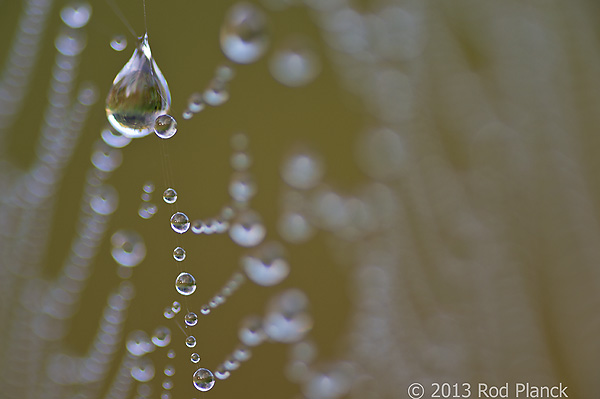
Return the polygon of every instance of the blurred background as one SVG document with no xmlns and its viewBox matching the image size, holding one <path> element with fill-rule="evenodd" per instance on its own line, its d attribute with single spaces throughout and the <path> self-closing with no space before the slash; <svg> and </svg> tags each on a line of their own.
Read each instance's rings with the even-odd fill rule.
<svg viewBox="0 0 600 399">
<path fill-rule="evenodd" d="M 567 385 L 570 398 L 598 397 L 600 245 L 597 108 L 600 104 L 598 3 L 592 0 L 495 1 L 339 0 L 263 0 L 250 3 L 147 0 L 147 28 L 152 54 L 169 85 L 178 132 L 166 141 L 153 134 L 130 141 L 109 129 L 103 106 L 114 78 L 134 52 L 137 42 L 108 1 L 1 1 L 0 162 L 0 391 L 5 398 L 222 398 L 231 396 L 301 398 L 406 398 L 409 384 L 420 381 L 430 398 L 432 382 L 506 384 Z M 146 31 L 142 1 L 114 1 L 138 37 Z M 192 376 L 199 367 L 216 374 L 214 387 L 205 392 L 195 388 Z M 181 271 L 195 276 L 196 292 L 186 297 L 175 291 L 175 280 Z M 177 210 L 188 215 L 192 227 L 182 235 L 174 233 L 168 221 Z M 163 191 L 170 186 L 178 192 L 176 204 L 163 202 Z M 172 254 L 177 245 L 186 249 L 186 260 L 177 263 Z M 187 312 L 197 313 L 197 325 L 185 326 Z M 186 347 L 186 336 L 196 337 L 196 347 Z M 202 358 L 197 364 L 189 360 L 193 352 Z"/>
</svg>

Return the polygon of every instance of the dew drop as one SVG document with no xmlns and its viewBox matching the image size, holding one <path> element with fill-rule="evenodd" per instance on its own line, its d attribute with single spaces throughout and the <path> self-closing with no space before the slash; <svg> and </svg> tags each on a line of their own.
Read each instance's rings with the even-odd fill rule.
<svg viewBox="0 0 600 399">
<path fill-rule="evenodd" d="M 111 147 L 100 141 L 99 140 L 99 145 L 97 145 L 91 157 L 91 161 L 95 168 L 101 171 L 106 172 L 111 172 L 117 169 L 121 165 L 122 161 L 122 154 L 121 150 Z"/>
<path fill-rule="evenodd" d="M 174 350 L 172 349 L 170 349 L 167 354 L 167 357 L 171 359 L 175 358 L 176 354 Z"/>
<path fill-rule="evenodd" d="M 189 227 L 190 227 L 190 223 L 189 219 L 187 215 L 181 212 L 176 212 L 178 213 L 173 214 L 170 220 L 171 226 L 173 230 L 177 233 L 182 234 L 188 231 Z"/>
<path fill-rule="evenodd" d="M 214 78 L 210 83 L 206 89 L 203 94 L 203 99 L 205 103 L 211 106 L 219 106 L 227 102 L 229 98 L 229 93 L 226 84 Z"/>
<path fill-rule="evenodd" d="M 270 304 L 266 315 L 263 322 L 265 332 L 273 341 L 286 343 L 299 342 L 312 329 L 313 323 L 312 317 L 306 311 L 308 304 L 308 300 L 306 296 L 302 291 L 295 289 L 289 289 L 273 299 Z"/>
<path fill-rule="evenodd" d="M 181 305 L 178 301 L 174 301 L 172 304 L 171 308 L 174 313 L 177 314 L 181 311 Z"/>
<path fill-rule="evenodd" d="M 193 312 L 190 312 L 184 316 L 184 321 L 186 325 L 191 326 L 195 326 L 197 323 L 198 319 L 197 315 Z"/>
<path fill-rule="evenodd" d="M 147 382 L 153 379 L 155 372 L 154 366 L 152 362 L 149 358 L 143 357 L 145 358 L 138 358 L 135 363 L 131 370 L 131 376 L 136 380 L 140 382 Z"/>
<path fill-rule="evenodd" d="M 62 54 L 69 57 L 73 57 L 78 55 L 82 52 L 86 45 L 86 40 L 85 36 L 83 32 L 70 30 L 72 31 L 64 32 L 59 34 L 55 40 L 55 46 L 58 51 Z"/>
<path fill-rule="evenodd" d="M 158 347 L 164 347 L 168 346 L 171 341 L 171 332 L 169 328 L 161 326 L 155 329 L 151 338 L 153 343 Z"/>
<path fill-rule="evenodd" d="M 252 247 L 258 245 L 263 240 L 266 233 L 266 230 L 259 215 L 253 211 L 249 210 L 239 214 L 234 220 L 229 231 L 230 238 L 239 245 L 245 247 Z"/>
<path fill-rule="evenodd" d="M 177 200 L 177 192 L 172 188 L 168 188 L 164 191 L 163 195 L 163 199 L 165 203 L 171 204 L 175 203 Z"/>
<path fill-rule="evenodd" d="M 149 181 L 145 183 L 142 188 L 144 192 L 150 194 L 154 192 L 155 190 L 155 186 L 153 182 Z"/>
<path fill-rule="evenodd" d="M 102 215 L 109 215 L 113 213 L 117 208 L 118 204 L 118 195 L 117 190 L 112 186 L 108 185 L 104 185 L 97 188 L 96 192 L 91 196 L 90 202 L 90 206 L 95 213 Z"/>
<path fill-rule="evenodd" d="M 146 256 L 146 248 L 142 237 L 138 234 L 132 231 L 120 230 L 113 234 L 111 238 L 112 249 L 111 254 L 115 261 L 122 266 L 131 267 L 137 266 Z"/>
<path fill-rule="evenodd" d="M 177 121 L 171 115 L 165 114 L 156 118 L 154 126 L 154 130 L 157 136 L 163 139 L 168 139 L 172 137 L 176 134 L 177 130 Z"/>
<path fill-rule="evenodd" d="M 323 175 L 323 169 L 321 161 L 316 156 L 309 152 L 298 152 L 287 158 L 282 167 L 281 174 L 284 181 L 293 188 L 302 189 L 309 189 L 315 187 L 319 182 Z"/>
<path fill-rule="evenodd" d="M 152 352 L 155 348 L 151 342 L 150 338 L 146 332 L 140 330 L 136 330 L 129 334 L 128 339 L 126 343 L 126 347 L 129 352 L 130 353 L 135 356 L 141 356 L 147 353 Z"/>
<path fill-rule="evenodd" d="M 175 368 L 171 365 L 166 365 L 164 369 L 164 374 L 169 377 L 173 376 L 175 373 Z"/>
<path fill-rule="evenodd" d="M 111 48 L 112 48 L 116 51 L 122 51 L 126 49 L 127 45 L 127 40 L 125 36 L 123 35 L 115 35 L 112 39 L 110 43 Z"/>
<path fill-rule="evenodd" d="M 152 57 L 147 34 L 140 41 L 131 58 L 116 76 L 106 100 L 106 111 L 108 120 L 113 127 L 126 137 L 135 138 L 143 137 L 154 131 L 155 122 L 157 117 L 168 112 L 171 104 L 171 97 L 167 82 L 155 61 Z"/>
<path fill-rule="evenodd" d="M 92 12 L 92 8 L 90 4 L 85 2 L 75 2 L 66 6 L 61 10 L 60 15 L 63 22 L 68 26 L 75 29 L 85 26 L 88 22 L 91 16 Z"/>
<path fill-rule="evenodd" d="M 190 112 L 195 113 L 201 112 L 205 107 L 205 105 L 203 97 L 201 93 L 194 93 L 189 97 L 188 102 L 188 108 Z"/>
<path fill-rule="evenodd" d="M 313 227 L 309 223 L 307 219 L 302 214 L 291 212 L 284 212 L 280 217 L 278 225 L 278 229 L 281 236 L 284 240 L 290 243 L 301 243 L 306 241 L 313 235 L 314 231 Z"/>
<path fill-rule="evenodd" d="M 192 348 L 196 346 L 196 338 L 193 336 L 188 336 L 187 338 L 186 336 L 185 343 L 187 347 Z"/>
<path fill-rule="evenodd" d="M 143 219 L 149 219 L 153 217 L 157 212 L 158 209 L 156 205 L 151 203 L 145 202 L 140 205 L 140 206 L 138 210 L 138 215 Z"/>
<path fill-rule="evenodd" d="M 183 261 L 186 257 L 186 251 L 181 247 L 176 247 L 173 252 L 173 256 L 176 261 Z"/>
<path fill-rule="evenodd" d="M 231 60 L 237 63 L 246 64 L 251 63 L 259 59 L 265 52 L 269 43 L 266 26 L 266 17 L 264 13 L 254 5 L 245 2 L 241 2 L 232 6 L 229 10 L 222 25 L 220 33 L 220 40 L 221 48 L 225 55 Z"/>
<path fill-rule="evenodd" d="M 173 312 L 172 307 L 166 307 L 164 310 L 163 314 L 166 319 L 171 319 L 175 317 L 175 313 Z"/>
<path fill-rule="evenodd" d="M 202 305 L 201 310 L 200 312 L 204 315 L 206 315 L 210 314 L 211 310 L 209 306 L 207 305 Z"/>
<path fill-rule="evenodd" d="M 303 38 L 296 38 L 289 41 L 272 55 L 269 64 L 269 68 L 272 75 L 278 82 L 286 86 L 293 87 L 298 87 L 303 86 L 313 81 L 320 72 L 320 63 L 315 53 Z"/>
<path fill-rule="evenodd" d="M 258 345 L 263 342 L 266 338 L 262 325 L 262 321 L 260 317 L 252 315 L 247 317 L 242 321 L 238 334 L 241 342 L 248 346 L 254 346 Z"/>
<path fill-rule="evenodd" d="M 173 388 L 173 384 L 172 380 L 168 379 L 165 379 L 162 384 L 162 388 L 166 390 L 169 390 Z"/>
<path fill-rule="evenodd" d="M 193 381 L 194 387 L 200 391 L 209 391 L 213 387 L 215 383 L 215 379 L 213 374 L 210 370 L 203 368 L 199 368 L 193 375 Z"/>
<path fill-rule="evenodd" d="M 201 359 L 200 355 L 199 354 L 194 352 L 194 353 L 191 354 L 190 358 L 191 362 L 195 364 L 199 362 Z"/>
<path fill-rule="evenodd" d="M 121 133 L 112 131 L 112 129 L 106 128 L 101 133 L 101 137 L 104 142 L 111 147 L 116 148 L 122 148 L 126 146 L 131 142 L 131 138 L 125 137 Z"/>
<path fill-rule="evenodd" d="M 190 274 L 185 272 L 181 272 L 178 276 L 175 283 L 176 290 L 182 295 L 188 296 L 194 293 L 196 289 L 196 283 L 195 278 Z"/>
<path fill-rule="evenodd" d="M 247 361 L 251 356 L 251 352 L 249 348 L 247 346 L 243 345 L 239 345 L 236 349 L 233 355 L 235 359 L 241 362 Z"/>
<path fill-rule="evenodd" d="M 215 78 L 220 81 L 223 82 L 227 82 L 231 81 L 234 77 L 235 75 L 235 71 L 231 65 L 229 65 L 224 64 L 218 66 L 215 71 Z"/>
<path fill-rule="evenodd" d="M 255 283 L 262 286 L 270 286 L 278 284 L 288 276 L 289 272 L 289 264 L 285 258 L 284 249 L 282 245 L 276 242 L 269 242 L 264 244 L 251 254 L 242 257 L 241 264 L 249 279 Z"/>
<path fill-rule="evenodd" d="M 233 174 L 229 185 L 229 192 L 231 197 L 236 201 L 242 202 L 246 202 L 250 200 L 256 193 L 256 185 L 253 178 L 251 174 L 243 172 L 240 172 Z"/>
<path fill-rule="evenodd" d="M 231 374 L 230 371 L 226 370 L 224 366 L 222 364 L 218 366 L 215 371 L 215 375 L 218 379 L 223 380 L 224 380 L 230 377 Z"/>
</svg>

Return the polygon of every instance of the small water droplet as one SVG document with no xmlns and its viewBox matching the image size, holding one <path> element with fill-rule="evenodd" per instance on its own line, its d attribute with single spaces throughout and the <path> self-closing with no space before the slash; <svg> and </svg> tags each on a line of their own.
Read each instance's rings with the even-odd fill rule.
<svg viewBox="0 0 600 399">
<path fill-rule="evenodd" d="M 193 312 L 190 312 L 184 316 L 184 321 L 186 325 L 191 326 L 195 326 L 197 323 L 198 319 L 197 315 Z"/>
<path fill-rule="evenodd" d="M 163 195 L 163 199 L 165 203 L 171 204 L 175 203 L 177 200 L 177 192 L 172 188 L 168 188 L 164 191 Z"/>
<path fill-rule="evenodd" d="M 187 109 L 182 112 L 182 118 L 186 120 L 188 120 L 192 118 L 194 114 L 193 113 L 193 112 L 188 109 Z"/>
<path fill-rule="evenodd" d="M 164 310 L 163 314 L 166 319 L 171 319 L 175 317 L 175 313 L 173 311 L 171 307 L 166 307 Z"/>
<path fill-rule="evenodd" d="M 253 211 L 249 210 L 239 214 L 234 220 L 229 231 L 230 238 L 236 243 L 241 246 L 248 247 L 256 246 L 263 240 L 266 233 L 266 230 L 259 215 Z"/>
<path fill-rule="evenodd" d="M 164 347 L 168 346 L 171 341 L 171 332 L 169 328 L 161 326 L 155 329 L 152 335 L 152 342 L 158 347 Z"/>
<path fill-rule="evenodd" d="M 210 314 L 211 310 L 209 306 L 207 305 L 202 305 L 201 309 L 201 313 L 204 315 L 206 315 Z"/>
<path fill-rule="evenodd" d="M 106 111 L 108 120 L 113 127 L 125 136 L 133 138 L 143 137 L 154 131 L 155 122 L 157 117 L 168 112 L 171 104 L 171 95 L 165 78 L 152 57 L 147 34 L 140 41 L 132 56 L 115 78 L 106 100 Z"/>
<path fill-rule="evenodd" d="M 128 43 L 126 37 L 123 35 L 115 35 L 112 39 L 110 43 L 111 48 L 112 48 L 116 51 L 122 51 L 126 49 Z"/>
<path fill-rule="evenodd" d="M 107 145 L 103 142 L 99 141 L 91 157 L 91 161 L 95 168 L 101 171 L 106 172 L 111 172 L 117 169 L 121 165 L 122 161 L 122 154 L 121 150 L 111 147 Z"/>
<path fill-rule="evenodd" d="M 194 353 L 191 354 L 190 358 L 191 362 L 195 364 L 199 362 L 201 359 L 200 355 L 199 354 L 194 352 Z"/>
<path fill-rule="evenodd" d="M 86 46 L 86 38 L 82 31 L 77 31 L 69 30 L 58 35 L 55 40 L 55 46 L 58 51 L 62 54 L 69 57 L 73 57 L 79 55 L 83 50 Z"/>
<path fill-rule="evenodd" d="M 80 28 L 84 26 L 88 23 L 92 13 L 92 8 L 90 4 L 86 2 L 74 2 L 62 8 L 60 15 L 63 22 L 68 26 L 75 29 Z"/>
<path fill-rule="evenodd" d="M 189 219 L 187 215 L 181 212 L 176 212 L 178 213 L 173 214 L 170 220 L 171 226 L 173 230 L 177 233 L 182 234 L 188 231 L 189 227 L 190 227 L 190 223 Z"/>
<path fill-rule="evenodd" d="M 160 115 L 155 121 L 154 130 L 157 136 L 163 139 L 168 139 L 172 137 L 176 134 L 177 130 L 177 121 L 170 115 L 166 114 L 164 115 Z"/>
<path fill-rule="evenodd" d="M 171 308 L 174 313 L 177 314 L 181 311 L 181 305 L 178 301 L 174 301 L 172 304 Z"/>
<path fill-rule="evenodd" d="M 172 349 L 170 349 L 167 353 L 167 357 L 171 359 L 175 358 L 176 354 L 176 352 Z"/>
<path fill-rule="evenodd" d="M 307 84 L 313 81 L 320 72 L 320 63 L 318 58 L 305 38 L 296 38 L 288 39 L 285 44 L 274 53 L 271 57 L 269 65 L 270 72 L 275 79 L 282 84 L 291 87 L 299 87 Z"/>
<path fill-rule="evenodd" d="M 165 379 L 162 384 L 162 388 L 166 390 L 169 390 L 173 388 L 173 383 L 171 379 Z"/>
<path fill-rule="evenodd" d="M 210 370 L 203 368 L 199 368 L 193 375 L 193 383 L 196 389 L 200 391 L 209 391 L 213 387 L 215 383 L 215 379 L 213 374 Z"/>
<path fill-rule="evenodd" d="M 230 163 L 233 169 L 239 171 L 245 171 L 250 167 L 252 163 L 252 159 L 248 153 L 244 152 L 237 152 L 231 155 Z"/>
<path fill-rule="evenodd" d="M 269 39 L 267 34 L 266 17 L 264 13 L 254 5 L 245 2 L 241 2 L 232 6 L 229 10 L 221 27 L 220 36 L 221 49 L 228 58 L 237 63 L 246 64 L 251 63 L 259 59 L 265 52 L 269 43 Z"/>
<path fill-rule="evenodd" d="M 195 278 L 190 274 L 185 272 L 181 272 L 178 276 L 175 283 L 176 290 L 182 295 L 188 296 L 194 293 L 196 289 L 196 283 Z"/>
<path fill-rule="evenodd" d="M 187 338 L 186 336 L 185 343 L 187 347 L 192 348 L 196 346 L 196 338 L 193 336 L 188 336 Z"/>
<path fill-rule="evenodd" d="M 231 65 L 229 65 L 223 64 L 218 66 L 215 71 L 215 78 L 223 82 L 227 82 L 231 81 L 234 77 L 235 75 L 235 71 Z"/>
<path fill-rule="evenodd" d="M 231 374 L 230 371 L 226 370 L 224 366 L 222 364 L 218 366 L 215 371 L 215 377 L 221 380 L 224 380 L 230 377 Z"/>
<path fill-rule="evenodd" d="M 181 247 L 176 247 L 173 252 L 173 256 L 175 260 L 180 262 L 184 260 L 186 257 L 186 251 Z"/>
<path fill-rule="evenodd" d="M 251 356 L 251 351 L 247 346 L 243 345 L 239 345 L 236 349 L 233 356 L 237 360 L 241 362 L 248 360 Z"/>
<path fill-rule="evenodd" d="M 122 266 L 131 267 L 137 266 L 146 256 L 146 248 L 142 237 L 137 233 L 130 231 L 120 230 L 113 234 L 111 238 L 112 249 L 111 254 L 115 261 Z"/>
<path fill-rule="evenodd" d="M 262 286 L 270 286 L 278 284 L 288 276 L 289 272 L 289 265 L 285 257 L 284 249 L 282 245 L 276 242 L 269 242 L 264 244 L 251 254 L 242 257 L 241 264 L 249 279 Z"/>
<path fill-rule="evenodd" d="M 155 186 L 153 182 L 149 181 L 144 184 L 143 189 L 144 192 L 150 194 L 154 192 L 155 190 Z"/>
</svg>

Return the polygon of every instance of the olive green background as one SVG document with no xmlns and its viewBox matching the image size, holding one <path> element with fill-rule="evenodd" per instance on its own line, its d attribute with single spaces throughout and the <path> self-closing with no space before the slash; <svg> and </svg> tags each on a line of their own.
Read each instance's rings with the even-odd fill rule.
<svg viewBox="0 0 600 399">
<path fill-rule="evenodd" d="M 252 205 L 263 217 L 268 230 L 267 239 L 279 239 L 275 228 L 282 186 L 278 166 L 295 143 L 307 143 L 327 160 L 327 179 L 338 183 L 341 189 L 348 189 L 362 179 L 354 162 L 354 137 L 365 116 L 352 98 L 339 87 L 318 34 L 305 8 L 295 7 L 279 12 L 269 12 L 270 50 L 258 63 L 235 66 L 236 75 L 230 86 L 230 100 L 219 108 L 208 108 L 187 122 L 181 116 L 190 94 L 206 88 L 216 67 L 227 60 L 219 48 L 219 29 L 231 1 L 167 1 L 147 0 L 147 20 L 150 45 L 155 59 L 168 81 L 172 96 L 172 115 L 178 120 L 178 133 L 165 143 L 153 135 L 135 140 L 123 150 L 124 162 L 108 181 L 119 191 L 119 206 L 110 223 L 109 234 L 119 229 L 137 230 L 144 237 L 148 251 L 145 261 L 136 268 L 132 279 L 137 293 L 129 312 L 126 331 L 141 329 L 150 333 L 158 325 L 165 324 L 174 332 L 171 346 L 177 353 L 175 360 L 167 359 L 165 348 L 152 354 L 156 367 L 154 396 L 159 396 L 163 365 L 175 364 L 173 397 L 294 397 L 300 389 L 285 380 L 283 372 L 288 350 L 284 345 L 267 343 L 253 350 L 252 358 L 209 392 L 200 394 L 192 387 L 191 376 L 196 367 L 188 361 L 192 350 L 184 346 L 184 334 L 161 314 L 175 299 L 196 313 L 221 287 L 238 267 L 238 258 L 244 250 L 232 243 L 227 235 L 195 236 L 190 232 L 178 238 L 168 224 L 171 210 L 159 197 L 166 185 L 160 147 L 164 144 L 178 197 L 176 209 L 187 213 L 191 219 L 213 217 L 228 200 L 230 137 L 238 131 L 248 134 L 258 192 Z M 242 318 L 249 314 L 263 314 L 268 298 L 287 287 L 299 287 L 308 294 L 315 323 L 312 335 L 319 347 L 319 359 L 326 361 L 342 353 L 344 342 L 340 340 L 348 322 L 348 309 L 351 296 L 344 265 L 336 261 L 327 248 L 326 235 L 318 234 L 310 243 L 288 247 L 292 270 L 289 278 L 278 286 L 266 288 L 247 282 L 233 297 L 190 330 L 199 341 L 195 350 L 203 357 L 199 365 L 213 370 L 238 346 L 237 329 Z M 135 41 L 106 2 L 94 1 L 92 19 L 86 27 L 87 47 L 83 50 L 78 82 L 92 81 L 100 93 L 59 190 L 59 203 L 47 256 L 46 278 L 54 278 L 67 254 L 75 232 L 85 173 L 90 167 L 93 144 L 106 124 L 104 101 L 112 80 L 131 55 Z M 25 110 L 18 117 L 9 142 L 10 158 L 24 168 L 31 164 L 42 118 L 55 51 L 53 41 L 62 26 L 59 13 L 65 1 L 55 2 Z M 94 271 L 66 343 L 68 351 L 84 354 L 97 329 L 106 297 L 119 283 L 107 236 L 94 263 Z M 323 64 L 321 75 L 310 85 L 296 89 L 284 87 L 271 77 L 266 64 L 271 51 L 289 35 L 302 34 L 311 38 Z M 18 1 L 4 1 L 0 18 L 0 57 L 5 57 L 21 7 Z M 151 220 L 143 220 L 137 215 L 143 183 L 153 181 L 157 187 L 151 202 L 158 204 L 158 212 Z M 118 1 L 123 13 L 139 36 L 144 32 L 142 1 Z M 180 269 L 193 273 L 199 286 L 195 294 L 185 299 L 176 293 L 173 282 Z M 114 34 L 127 34 L 128 48 L 118 53 L 108 46 Z M 172 258 L 172 249 L 181 244 L 187 251 L 188 258 L 179 266 Z M 183 312 L 177 317 L 181 325 Z"/>
</svg>

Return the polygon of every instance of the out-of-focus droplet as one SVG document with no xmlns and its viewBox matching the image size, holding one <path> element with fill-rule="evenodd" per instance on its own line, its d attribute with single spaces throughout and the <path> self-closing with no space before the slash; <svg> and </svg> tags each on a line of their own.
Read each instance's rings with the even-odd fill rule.
<svg viewBox="0 0 600 399">
<path fill-rule="evenodd" d="M 195 278 L 190 274 L 185 272 L 181 272 L 178 276 L 175 283 L 176 290 L 182 295 L 188 296 L 194 293 L 196 289 L 196 283 Z"/>
<path fill-rule="evenodd" d="M 75 29 L 80 28 L 84 26 L 88 23 L 90 18 L 92 14 L 92 8 L 90 4 L 86 2 L 73 2 L 62 8 L 60 15 L 63 22 L 68 26 Z"/>
<path fill-rule="evenodd" d="M 171 97 L 167 82 L 155 61 L 152 57 L 147 34 L 140 41 L 132 56 L 115 78 L 106 100 L 106 111 L 108 120 L 113 127 L 125 136 L 133 138 L 143 137 L 154 131 L 155 121 L 158 116 L 168 113 L 171 103 Z"/>
<path fill-rule="evenodd" d="M 151 360 L 146 357 L 141 357 L 143 358 L 138 358 L 131 369 L 131 376 L 136 380 L 140 382 L 147 382 L 152 380 L 154 376 L 155 372 L 154 366 Z"/>
<path fill-rule="evenodd" d="M 120 230 L 113 234 L 111 238 L 112 249 L 111 254 L 115 261 L 122 266 L 131 267 L 137 266 L 146 256 L 146 248 L 142 237 L 138 234 L 132 231 Z"/>
<path fill-rule="evenodd" d="M 220 81 L 214 78 L 209 84 L 203 94 L 203 99 L 205 103 L 211 106 L 219 106 L 227 102 L 229 98 L 229 94 L 226 83 Z"/>
<path fill-rule="evenodd" d="M 174 313 L 177 314 L 181 311 L 181 306 L 180 302 L 176 301 L 175 300 L 172 304 L 171 308 Z"/>
<path fill-rule="evenodd" d="M 221 27 L 220 38 L 221 49 L 230 60 L 237 63 L 246 64 L 251 63 L 259 59 L 267 49 L 269 42 L 267 31 L 267 22 L 265 14 L 251 3 L 241 2 L 232 6 L 229 10 Z"/>
<path fill-rule="evenodd" d="M 229 186 L 229 193 L 231 197 L 236 201 L 242 202 L 246 202 L 250 200 L 256 193 L 256 185 L 252 176 L 250 173 L 243 172 L 233 173 Z"/>
<path fill-rule="evenodd" d="M 152 335 L 152 342 L 158 347 L 164 347 L 168 346 L 171 341 L 171 332 L 169 328 L 161 326 L 155 329 Z"/>
<path fill-rule="evenodd" d="M 68 30 L 68 31 L 60 33 L 55 40 L 55 46 L 58 51 L 62 54 L 66 56 L 73 57 L 78 55 L 82 52 L 86 45 L 86 37 L 82 31 L 78 31 Z"/>
<path fill-rule="evenodd" d="M 141 218 L 145 219 L 149 219 L 151 218 L 157 213 L 158 209 L 156 205 L 151 203 L 145 202 L 140 205 L 140 206 L 138 210 L 138 214 Z"/>
<path fill-rule="evenodd" d="M 90 202 L 90 206 L 93 211 L 101 215 L 109 215 L 113 213 L 117 209 L 118 203 L 118 193 L 116 189 L 112 186 L 106 184 L 97 188 L 91 197 Z"/>
<path fill-rule="evenodd" d="M 200 93 L 195 92 L 191 95 L 190 96 L 188 100 L 188 109 L 193 113 L 197 113 L 202 111 L 205 107 L 205 103 L 203 97 L 204 96 Z"/>
<path fill-rule="evenodd" d="M 199 368 L 193 375 L 193 381 L 194 387 L 200 391 L 209 391 L 213 387 L 215 383 L 215 379 L 213 374 L 210 370 L 203 368 Z"/>
<path fill-rule="evenodd" d="M 248 210 L 239 214 L 234 220 L 229 231 L 230 238 L 236 243 L 241 246 L 248 247 L 252 247 L 257 245 L 263 240 L 266 233 L 266 230 L 259 215 L 255 211 Z"/>
<path fill-rule="evenodd" d="M 292 212 L 284 212 L 280 217 L 278 225 L 278 230 L 282 238 L 289 243 L 295 243 L 295 244 L 304 242 L 312 236 L 314 232 L 314 228 L 309 223 L 306 217 L 301 214 Z"/>
<path fill-rule="evenodd" d="M 112 39 L 110 43 L 111 48 L 112 48 L 116 51 L 122 51 L 126 49 L 127 45 L 127 40 L 125 36 L 123 35 L 115 35 Z"/>
<path fill-rule="evenodd" d="M 252 315 L 247 317 L 243 319 L 238 333 L 239 338 L 242 343 L 248 346 L 254 346 L 258 345 L 263 342 L 266 338 L 263 328 L 262 321 L 260 317 Z"/>
<path fill-rule="evenodd" d="M 180 247 L 176 247 L 173 252 L 173 256 L 176 261 L 181 261 L 185 260 L 186 256 L 186 252 L 184 248 Z"/>
<path fill-rule="evenodd" d="M 170 220 L 171 226 L 173 230 L 177 233 L 182 234 L 188 231 L 189 227 L 190 227 L 190 223 L 189 219 L 187 215 L 181 212 L 176 212 L 178 213 L 173 214 Z"/>
<path fill-rule="evenodd" d="M 168 139 L 174 136 L 177 131 L 177 121 L 171 115 L 165 114 L 166 115 L 161 115 L 155 120 L 154 130 L 157 136 L 163 139 Z"/>
<path fill-rule="evenodd" d="M 101 137 L 104 142 L 111 147 L 116 148 L 122 148 L 126 146 L 131 142 L 131 138 L 125 137 L 121 133 L 117 132 L 113 132 L 111 129 L 107 128 L 101 132 Z"/>
<path fill-rule="evenodd" d="M 290 343 L 300 341 L 312 329 L 313 323 L 312 317 L 307 312 L 308 300 L 305 294 L 301 291 L 297 289 L 289 289 L 273 299 L 270 304 L 266 315 L 263 321 L 264 330 L 267 336 L 273 340 L 279 342 Z"/>
<path fill-rule="evenodd" d="M 298 152 L 290 156 L 285 160 L 281 170 L 281 175 L 285 182 L 292 187 L 298 189 L 310 189 L 317 185 L 320 181 L 323 175 L 323 169 L 321 161 L 316 156 L 311 153 L 306 151 Z"/>
<path fill-rule="evenodd" d="M 277 81 L 286 86 L 293 87 L 298 87 L 303 86 L 313 81 L 319 73 L 321 68 L 319 59 L 308 43 L 304 38 L 294 38 L 288 40 L 270 57 L 269 68 L 272 75 Z"/>
<path fill-rule="evenodd" d="M 126 344 L 126 348 L 132 355 L 137 356 L 141 356 L 145 354 L 154 351 L 155 347 L 152 343 L 148 334 L 140 330 L 136 330 L 129 334 Z"/>
<path fill-rule="evenodd" d="M 241 264 L 249 279 L 255 283 L 262 286 L 270 286 L 278 284 L 288 276 L 289 272 L 289 265 L 285 257 L 284 249 L 282 245 L 276 242 L 269 242 L 262 245 L 251 254 L 241 257 Z"/>
</svg>

